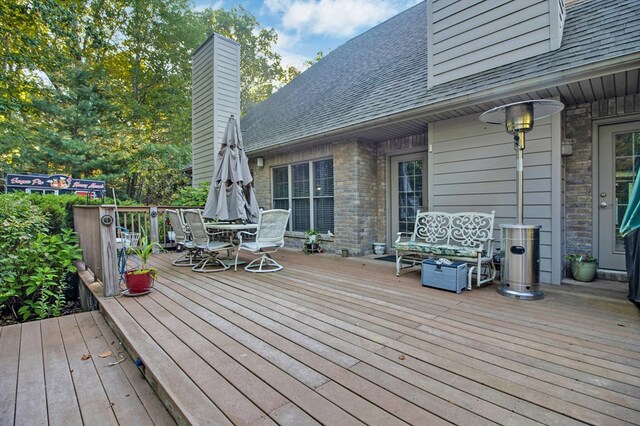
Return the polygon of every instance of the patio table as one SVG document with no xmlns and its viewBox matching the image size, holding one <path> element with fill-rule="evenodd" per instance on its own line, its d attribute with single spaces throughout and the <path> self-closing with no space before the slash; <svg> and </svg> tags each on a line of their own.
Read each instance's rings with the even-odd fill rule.
<svg viewBox="0 0 640 426">
<path fill-rule="evenodd" d="M 208 232 L 225 231 L 230 232 L 230 241 L 234 248 L 234 250 L 238 250 L 238 240 L 237 236 L 238 232 L 242 231 L 255 230 L 258 228 L 258 224 L 246 224 L 219 222 L 206 222 L 205 226 Z M 228 252 L 228 257 L 232 257 L 229 254 Z"/>
</svg>

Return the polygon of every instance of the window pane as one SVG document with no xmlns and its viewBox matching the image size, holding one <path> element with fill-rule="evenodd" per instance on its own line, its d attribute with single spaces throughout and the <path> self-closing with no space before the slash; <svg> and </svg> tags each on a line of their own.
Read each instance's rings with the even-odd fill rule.
<svg viewBox="0 0 640 426">
<path fill-rule="evenodd" d="M 273 168 L 273 199 L 283 198 L 288 199 L 289 195 L 288 184 L 288 167 L 282 167 L 278 168 Z"/>
<path fill-rule="evenodd" d="M 309 197 L 309 167 L 308 162 L 304 164 L 298 164 L 292 166 L 293 187 L 292 197 Z"/>
<path fill-rule="evenodd" d="M 277 209 L 281 209 L 288 210 L 289 208 L 289 204 L 288 200 L 274 200 L 273 203 L 273 208 Z"/>
<path fill-rule="evenodd" d="M 294 199 L 292 209 L 292 231 L 301 231 L 303 232 L 311 228 L 310 219 L 310 202 L 308 198 L 304 199 Z"/>
<path fill-rule="evenodd" d="M 314 199 L 314 214 L 315 230 L 324 233 L 335 230 L 334 225 L 334 198 L 318 198 Z"/>
<path fill-rule="evenodd" d="M 313 162 L 314 168 L 314 196 L 333 196 L 334 192 L 333 181 L 334 181 L 333 166 L 332 160 L 324 160 L 320 161 Z"/>
</svg>

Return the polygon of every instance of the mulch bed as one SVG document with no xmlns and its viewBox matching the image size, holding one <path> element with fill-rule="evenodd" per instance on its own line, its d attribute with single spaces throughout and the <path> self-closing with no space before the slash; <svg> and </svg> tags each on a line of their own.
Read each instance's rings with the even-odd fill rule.
<svg viewBox="0 0 640 426">
<path fill-rule="evenodd" d="M 78 313 L 83 312 L 81 305 L 79 300 L 68 300 L 64 306 L 61 311 L 61 316 L 74 314 Z M 0 312 L 0 326 L 5 326 L 20 323 L 10 312 Z"/>
</svg>

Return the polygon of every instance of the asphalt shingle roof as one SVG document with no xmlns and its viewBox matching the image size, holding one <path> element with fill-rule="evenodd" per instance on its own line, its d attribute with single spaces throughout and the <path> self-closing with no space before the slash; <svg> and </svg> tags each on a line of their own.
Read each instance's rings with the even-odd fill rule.
<svg viewBox="0 0 640 426">
<path fill-rule="evenodd" d="M 503 66 L 427 89 L 427 54 L 426 1 L 397 15 L 340 46 L 270 97 L 250 110 L 241 122 L 245 145 L 248 152 L 294 143 L 298 140 L 404 111 L 436 104 L 459 96 L 577 68 L 586 65 L 640 52 L 640 0 L 576 0 L 568 4 L 562 45 L 560 49 L 523 61 Z"/>
</svg>

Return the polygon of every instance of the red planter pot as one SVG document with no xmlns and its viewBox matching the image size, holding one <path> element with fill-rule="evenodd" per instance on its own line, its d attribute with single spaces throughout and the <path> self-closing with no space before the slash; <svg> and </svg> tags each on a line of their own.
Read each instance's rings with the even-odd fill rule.
<svg viewBox="0 0 640 426">
<path fill-rule="evenodd" d="M 145 292 L 152 288 L 154 280 L 153 276 L 151 272 L 143 273 L 139 273 L 125 272 L 124 276 L 124 280 L 128 290 L 130 294 L 141 293 Z"/>
</svg>

